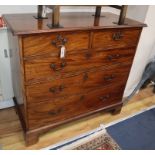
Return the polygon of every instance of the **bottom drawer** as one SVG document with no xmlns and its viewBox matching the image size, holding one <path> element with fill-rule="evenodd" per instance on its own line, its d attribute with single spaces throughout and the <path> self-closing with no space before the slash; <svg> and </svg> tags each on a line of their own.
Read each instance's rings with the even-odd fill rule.
<svg viewBox="0 0 155 155">
<path fill-rule="evenodd" d="M 43 126 L 56 123 L 72 118 L 82 115 L 86 114 L 90 112 L 106 107 L 105 108 L 113 104 L 115 104 L 121 101 L 124 89 L 125 84 L 119 84 L 121 85 L 111 86 L 91 91 L 86 94 L 84 94 L 68 97 L 59 98 L 49 101 L 39 103 L 35 104 L 28 104 L 28 116 L 29 120 L 28 121 L 29 125 L 29 129 L 34 129 Z"/>
</svg>

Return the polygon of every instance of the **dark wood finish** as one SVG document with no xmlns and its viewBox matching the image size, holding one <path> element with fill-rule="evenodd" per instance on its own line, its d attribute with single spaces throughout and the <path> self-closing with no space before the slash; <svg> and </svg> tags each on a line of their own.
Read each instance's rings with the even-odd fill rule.
<svg viewBox="0 0 155 155">
<path fill-rule="evenodd" d="M 120 15 L 118 23 L 120 25 L 125 24 L 127 23 L 124 23 L 126 15 L 128 5 L 127 7 L 127 5 L 123 5 L 121 9 Z"/>
<path fill-rule="evenodd" d="M 77 75 L 76 74 L 71 76 L 58 78 L 51 80 L 48 82 L 42 82 L 39 84 L 32 85 L 28 85 L 26 89 L 27 99 L 28 102 L 36 102 L 45 101 L 49 100 L 53 98 L 57 98 L 67 96 L 73 96 L 79 94 L 83 94 L 95 89 L 99 89 L 101 87 L 105 87 L 108 85 L 114 85 L 121 79 L 122 82 L 125 83 L 128 77 L 128 73 L 131 65 L 125 65 L 124 67 L 120 66 L 121 67 L 112 67 L 107 69 L 97 70 L 84 72 L 84 73 Z M 115 73 L 112 71 L 116 71 Z M 39 89 L 42 88 L 41 90 Z"/>
<path fill-rule="evenodd" d="M 83 93 L 79 95 L 71 96 L 70 97 L 66 96 L 61 99 L 62 98 L 57 98 L 50 101 L 37 103 L 36 104 L 31 102 L 30 107 L 28 107 L 29 127 L 31 129 L 35 129 L 39 127 L 44 126 L 48 124 L 53 124 L 59 121 L 63 121 L 69 119 L 69 118 L 73 118 L 82 114 L 99 109 L 103 107 L 109 106 L 120 101 L 122 97 L 122 92 L 123 94 L 125 84 L 124 83 L 119 85 L 111 87 L 96 89 L 87 93 Z"/>
<path fill-rule="evenodd" d="M 52 9 L 52 20 L 51 21 L 53 22 L 46 25 L 50 28 L 59 28 L 60 26 L 59 22 L 60 16 L 60 6 L 56 5 L 52 5 L 54 6 L 47 5 L 49 6 L 47 7 Z"/>
<path fill-rule="evenodd" d="M 36 18 L 40 19 L 44 18 L 42 16 L 43 9 L 43 6 L 42 5 L 38 5 L 38 9 L 37 7 L 38 11 L 38 13 Z"/>
<path fill-rule="evenodd" d="M 139 34 L 140 36 L 141 30 L 139 29 L 111 29 L 110 31 L 106 30 L 99 31 L 95 31 L 94 33 L 92 47 L 94 48 L 111 49 L 117 48 L 130 47 L 134 47 L 136 46 L 139 39 Z"/>
<path fill-rule="evenodd" d="M 45 126 L 35 129 L 27 131 L 25 135 L 26 144 L 27 146 L 32 145 L 38 142 L 38 138 L 41 134 L 45 133 L 51 129 L 53 128 L 64 124 L 67 123 L 74 121 L 87 116 L 97 113 L 101 111 L 106 111 L 104 112 L 108 111 L 106 112 L 112 111 L 112 109 L 116 109 L 121 106 L 121 108 L 123 103 L 121 102 L 117 102 L 119 103 L 116 103 L 112 105 L 106 106 L 108 107 L 103 107 L 99 109 L 85 113 L 74 117 L 75 118 L 70 118 L 66 120 L 62 121 L 59 121 L 53 124 L 46 125 L 46 128 Z M 32 142 L 31 140 L 32 138 Z"/>
<path fill-rule="evenodd" d="M 55 6 L 53 9 L 52 23 L 52 26 L 55 27 L 59 27 L 59 23 L 60 13 L 60 6 Z"/>
<path fill-rule="evenodd" d="M 95 17 L 100 17 L 101 13 L 101 9 L 102 7 L 100 6 L 96 6 L 95 15 Z"/>
<path fill-rule="evenodd" d="M 28 131 L 27 133 L 26 131 L 25 137 L 25 141 L 27 146 L 32 145 L 36 143 L 37 143 L 37 142 L 39 139 L 39 134 L 35 132 L 34 134 L 32 131 L 32 133 Z"/>
<path fill-rule="evenodd" d="M 44 34 L 32 35 L 25 35 L 23 38 L 24 57 L 31 56 L 41 55 L 46 54 L 52 54 L 56 53 L 59 55 L 60 55 L 60 51 L 61 45 L 64 45 L 66 48 L 67 55 L 71 51 L 77 50 L 81 50 L 88 49 L 89 43 L 89 35 L 88 31 L 80 32 L 79 31 L 75 32 L 74 31 L 72 32 L 67 33 L 61 32 L 57 33 L 53 33 L 47 34 L 49 33 Z M 60 41 L 59 37 L 60 37 L 66 40 L 64 43 L 62 39 Z"/>
<path fill-rule="evenodd" d="M 44 80 L 45 77 L 48 78 L 60 76 L 68 76 L 68 74 L 74 75 L 76 71 L 76 73 L 86 72 L 89 69 L 98 68 L 96 67 L 106 66 L 104 67 L 111 65 L 126 62 L 130 63 L 132 62 L 135 51 L 135 50 L 136 49 L 133 48 L 129 49 L 120 49 L 105 51 L 101 51 L 95 52 L 97 51 L 87 52 L 89 51 L 85 52 L 84 51 L 71 54 L 68 54 L 65 59 L 61 60 L 60 61 L 59 55 L 58 55 L 51 57 L 49 56 L 51 55 L 35 57 L 31 58 L 25 60 L 25 80 L 29 83 L 37 81 Z M 66 65 L 61 65 L 64 64 Z M 50 66 L 53 65 L 55 66 Z"/>
<path fill-rule="evenodd" d="M 84 12 L 72 12 L 70 13 L 61 13 L 60 18 L 60 25 L 64 27 L 60 28 L 51 29 L 46 25 L 49 23 L 51 23 L 51 15 L 48 15 L 48 19 L 43 19 L 41 23 L 40 20 L 36 20 L 33 16 L 37 14 L 20 14 L 4 15 L 4 19 L 7 24 L 15 35 L 32 34 L 41 33 L 58 32 L 62 31 L 87 30 L 99 29 L 114 28 L 125 28 L 142 27 L 147 25 L 127 18 L 125 20 L 126 25 L 118 25 L 114 23 L 118 23 L 119 16 L 111 13 L 102 13 L 100 19 L 99 25 L 97 26 L 94 25 L 94 20 L 95 18 L 91 12 L 88 13 Z"/>
<path fill-rule="evenodd" d="M 134 56 L 142 28 L 144 24 L 128 19 L 124 19 L 129 25 L 117 25 L 112 22 L 118 20 L 118 16 L 107 13 L 103 14 L 107 17 L 100 17 L 95 24 L 99 25 L 94 26 L 94 17 L 89 13 L 63 13 L 60 18 L 60 23 L 65 27 L 61 28 L 48 29 L 47 25 L 49 19 L 36 20 L 33 16 L 33 14 L 11 15 L 6 15 L 4 16 L 9 28 L 9 32 L 12 31 L 15 36 L 9 33 L 10 46 L 12 58 L 11 63 L 14 92 L 15 96 L 14 100 L 16 104 L 18 113 L 24 129 L 26 144 L 28 145 L 36 143 L 40 135 L 57 126 L 92 114 L 104 110 L 113 110 L 118 111 L 122 106 L 122 97 Z M 66 49 L 65 56 L 60 58 L 60 55 L 62 47 Z"/>
</svg>

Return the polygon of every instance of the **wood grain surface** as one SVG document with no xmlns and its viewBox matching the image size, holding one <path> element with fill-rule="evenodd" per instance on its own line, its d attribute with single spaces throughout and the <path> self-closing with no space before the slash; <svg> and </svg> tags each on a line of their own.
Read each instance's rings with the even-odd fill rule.
<svg viewBox="0 0 155 155">
<path fill-rule="evenodd" d="M 38 102 L 45 101 L 65 96 L 72 96 L 80 94 L 83 94 L 98 88 L 105 87 L 108 85 L 114 85 L 120 81 L 120 79 L 122 83 L 126 83 L 131 65 L 125 65 L 123 66 L 116 67 L 116 66 L 106 69 L 100 69 L 92 71 L 88 71 L 78 75 L 70 76 L 63 78 L 58 78 L 51 80 L 47 82 L 43 82 L 39 84 L 33 84 L 29 85 L 26 87 L 26 91 L 27 101 L 31 103 L 32 102 Z"/>
<path fill-rule="evenodd" d="M 60 59 L 59 55 L 53 56 L 53 57 L 48 55 L 44 56 L 35 57 L 27 59 L 25 59 L 25 81 L 29 83 L 34 82 L 37 80 L 42 80 L 53 77 L 61 76 L 65 76 L 65 74 L 73 74 L 76 72 L 85 72 L 89 70 L 89 69 L 96 68 L 104 66 L 108 66 L 120 63 L 131 63 L 133 59 L 135 51 L 135 48 L 131 48 L 129 49 L 119 49 L 103 51 L 94 51 L 96 50 L 90 51 L 77 51 L 76 53 L 70 54 L 66 54 L 66 55 L 65 59 Z M 55 65 L 52 68 L 51 65 Z"/>
<path fill-rule="evenodd" d="M 82 31 L 84 32 L 78 31 L 72 32 L 67 32 L 51 33 L 32 35 L 26 35 L 23 37 L 23 41 L 24 57 L 29 56 L 41 55 L 46 54 L 55 54 L 53 53 L 59 54 L 61 46 L 64 45 L 68 54 L 71 51 L 88 49 L 89 43 L 89 32 L 87 31 Z M 66 41 L 67 42 L 63 44 L 62 39 L 65 39 Z M 55 40 L 56 44 L 56 47 L 54 43 L 53 43 Z"/>
<path fill-rule="evenodd" d="M 60 18 L 60 22 L 59 22 L 62 27 L 58 28 L 54 28 L 50 29 L 47 25 L 47 24 L 51 24 L 51 17 L 49 13 L 48 18 L 49 19 L 38 20 L 33 17 L 37 14 L 19 14 L 3 15 L 3 17 L 5 21 L 15 35 L 31 34 L 38 33 L 46 33 L 53 32 L 66 31 L 85 30 L 101 29 L 112 28 L 122 28 L 127 27 L 125 28 L 140 27 L 144 27 L 147 25 L 146 24 L 133 20 L 126 18 L 125 20 L 125 24 L 123 25 L 118 25 L 119 16 L 112 13 L 106 12 L 101 14 L 101 16 L 98 20 L 97 25 L 96 22 L 95 23 L 96 19 L 93 15 L 95 13 L 89 12 L 67 12 L 65 13 L 61 13 Z"/>
<path fill-rule="evenodd" d="M 40 20 L 35 19 L 32 14 L 6 15 L 4 17 L 7 23 L 10 32 L 12 31 L 14 35 L 19 35 L 15 37 L 10 33 L 11 36 L 9 40 L 12 60 L 11 66 L 12 70 L 14 92 L 15 94 L 14 100 L 16 104 L 16 108 L 23 127 L 26 145 L 31 145 L 37 143 L 40 135 L 52 129 L 61 125 L 101 111 L 111 111 L 115 113 L 121 112 L 122 104 L 122 98 L 124 90 L 128 77 L 142 28 L 142 27 L 146 25 L 132 20 L 126 19 L 125 22 L 127 24 L 121 26 L 113 23 L 118 19 L 118 16 L 106 12 L 104 17 L 101 16 L 99 24 L 94 26 L 94 17 L 89 13 L 75 13 L 71 14 L 65 13 L 60 17 L 60 23 L 64 28 L 50 29 L 46 26 L 50 19 Z M 66 49 L 65 57 L 61 58 L 60 55 L 62 47 Z"/>
</svg>

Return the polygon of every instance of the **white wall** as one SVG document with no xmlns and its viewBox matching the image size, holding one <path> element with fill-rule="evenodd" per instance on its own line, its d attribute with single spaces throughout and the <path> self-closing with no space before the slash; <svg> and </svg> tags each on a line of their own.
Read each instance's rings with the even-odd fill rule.
<svg viewBox="0 0 155 155">
<path fill-rule="evenodd" d="M 13 96 L 13 90 L 11 86 L 12 86 L 11 72 L 10 65 L 9 50 L 8 41 L 7 30 L 6 28 L 2 28 L 1 30 L 0 28 L 0 74 L 1 86 L 2 98 L 5 100 L 11 99 Z M 6 55 L 6 57 L 4 53 L 8 54 Z M 5 50 L 6 52 L 3 51 Z"/>
<path fill-rule="evenodd" d="M 16 6 L 10 5 L 0 5 L 0 17 L 2 14 L 17 13 L 36 13 L 37 11 L 37 6 L 31 5 L 14 5 Z M 91 6 L 73 6 L 75 7 L 71 6 L 62 6 L 61 9 L 62 12 L 82 12 L 80 11 L 87 12 L 93 12 L 95 11 L 95 7 L 93 6 L 89 7 Z M 107 7 L 105 7 L 101 10 L 104 11 L 112 11 L 114 13 L 118 13 L 119 11 L 115 9 Z"/>
<path fill-rule="evenodd" d="M 127 13 L 127 17 L 138 21 L 143 22 L 145 21 L 146 16 L 149 6 L 150 5 L 129 5 L 128 8 Z"/>
<path fill-rule="evenodd" d="M 32 13 L 37 11 L 37 7 L 32 5 L 28 6 L 29 5 L 22 5 L 24 6 L 20 5 L 0 5 L 0 16 L 3 14 L 18 13 L 27 13 L 31 12 L 29 13 L 33 12 Z"/>
<path fill-rule="evenodd" d="M 138 18 L 145 21 L 144 22 L 149 26 L 143 29 L 139 43 L 132 67 L 129 78 L 127 84 L 124 94 L 124 96 L 128 96 L 133 90 L 136 86 L 140 79 L 146 65 L 153 57 L 155 54 L 155 49 L 153 51 L 153 48 L 155 48 L 155 17 L 154 18 L 155 12 L 155 6 L 153 5 L 151 6 L 145 6 L 147 7 L 142 9 L 138 7 L 140 6 L 135 6 L 134 10 L 133 11 L 129 16 L 136 19 Z M 144 12 L 146 13 L 145 18 L 142 18 L 141 16 L 142 11 L 144 14 Z"/>
<path fill-rule="evenodd" d="M 8 44 L 7 29 L 5 28 L 0 28 L 0 102 L 1 100 L 0 105 L 0 109 L 4 108 L 5 107 L 9 107 L 13 105 L 12 98 L 14 96 L 13 93 L 12 83 L 11 72 L 10 66 L 9 49 Z M 4 52 L 4 49 L 6 51 Z M 6 53 L 7 54 L 3 54 L 5 53 Z"/>
</svg>

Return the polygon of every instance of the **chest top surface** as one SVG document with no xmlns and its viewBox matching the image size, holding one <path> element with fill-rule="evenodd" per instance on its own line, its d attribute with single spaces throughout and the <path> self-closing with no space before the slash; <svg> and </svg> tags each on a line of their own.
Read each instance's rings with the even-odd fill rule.
<svg viewBox="0 0 155 155">
<path fill-rule="evenodd" d="M 101 14 L 101 17 L 97 18 L 94 17 L 92 12 L 72 12 L 68 13 L 61 13 L 60 18 L 60 25 L 63 27 L 58 28 L 54 28 L 50 29 L 47 25 L 47 24 L 51 24 L 51 19 L 50 14 L 49 14 L 47 19 L 38 20 L 34 18 L 34 14 L 9 14 L 3 15 L 3 17 L 9 28 L 10 28 L 14 35 L 18 35 L 31 34 L 40 33 L 64 31 L 84 30 L 102 29 L 111 28 L 123 28 L 138 27 L 142 27 L 146 26 L 146 24 L 126 18 L 125 20 L 125 24 L 123 25 L 119 25 L 117 24 L 119 17 L 120 16 L 111 13 L 107 13 L 107 12 Z"/>
</svg>

